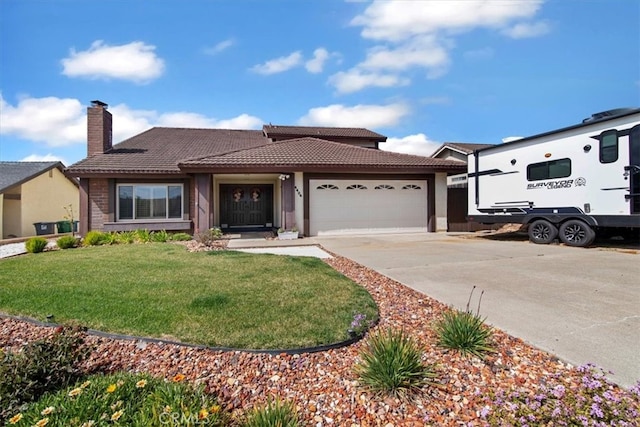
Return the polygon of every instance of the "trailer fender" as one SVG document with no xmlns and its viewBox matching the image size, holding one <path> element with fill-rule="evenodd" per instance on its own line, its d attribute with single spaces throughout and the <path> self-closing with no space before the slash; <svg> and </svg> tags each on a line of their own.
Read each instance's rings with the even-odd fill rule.
<svg viewBox="0 0 640 427">
<path fill-rule="evenodd" d="M 563 215 L 556 214 L 548 215 L 544 215 L 536 214 L 534 215 L 527 215 L 522 218 L 522 223 L 527 225 L 537 220 L 542 219 L 548 221 L 557 226 L 569 220 L 575 219 L 580 220 L 584 222 L 591 227 L 597 227 L 598 223 L 596 219 L 591 216 L 587 215 L 577 215 L 573 214 Z"/>
</svg>

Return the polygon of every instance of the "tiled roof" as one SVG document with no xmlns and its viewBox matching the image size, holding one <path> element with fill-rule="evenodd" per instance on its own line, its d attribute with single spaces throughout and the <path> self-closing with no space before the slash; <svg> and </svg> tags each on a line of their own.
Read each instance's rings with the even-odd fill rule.
<svg viewBox="0 0 640 427">
<path fill-rule="evenodd" d="M 60 162 L 16 162 L 2 161 L 0 164 L 0 193 L 9 188 L 23 183 L 57 166 L 61 171 L 65 168 Z"/>
<path fill-rule="evenodd" d="M 299 167 L 305 170 L 328 168 L 349 170 L 360 169 L 399 171 L 432 169 L 437 170 L 451 170 L 466 169 L 466 165 L 462 165 L 458 162 L 419 156 L 397 153 L 333 142 L 315 138 L 306 137 L 265 144 L 258 147 L 240 150 L 213 156 L 207 156 L 192 159 L 181 162 L 180 166 L 184 168 L 196 168 L 235 169 L 244 168 L 265 169 L 282 167 L 293 168 Z"/>
<path fill-rule="evenodd" d="M 350 128 L 328 127 L 287 126 L 277 125 L 264 125 L 263 130 L 268 138 L 275 138 L 279 139 L 283 137 L 306 137 L 329 138 L 333 137 L 340 138 L 362 138 L 373 139 L 381 142 L 386 141 L 386 137 L 382 135 L 364 128 Z"/>
<path fill-rule="evenodd" d="M 115 145 L 108 153 L 93 156 L 76 163 L 68 168 L 69 174 L 108 173 L 181 173 L 178 164 L 181 160 L 217 154 L 260 145 L 268 142 L 261 131 L 256 130 L 199 129 L 167 128 L 156 127 Z"/>
<path fill-rule="evenodd" d="M 453 149 L 462 153 L 466 154 L 470 154 L 476 150 L 492 146 L 495 144 L 488 144 L 466 143 L 460 143 L 446 142 L 439 147 L 432 155 L 432 157 L 435 156 L 447 148 Z"/>
</svg>

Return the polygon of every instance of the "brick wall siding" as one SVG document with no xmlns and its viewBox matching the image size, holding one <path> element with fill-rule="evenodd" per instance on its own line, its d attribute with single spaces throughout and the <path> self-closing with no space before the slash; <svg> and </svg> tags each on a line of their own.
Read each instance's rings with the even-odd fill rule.
<svg viewBox="0 0 640 427">
<path fill-rule="evenodd" d="M 89 184 L 89 198 L 90 202 L 89 223 L 90 224 L 89 229 L 94 230 L 102 230 L 104 227 L 104 223 L 108 221 L 109 187 L 107 179 L 91 178 Z"/>
</svg>

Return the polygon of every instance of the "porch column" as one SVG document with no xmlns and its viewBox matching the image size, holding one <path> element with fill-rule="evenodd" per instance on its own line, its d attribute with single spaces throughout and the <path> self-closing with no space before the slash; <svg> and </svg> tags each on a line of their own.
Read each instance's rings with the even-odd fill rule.
<svg viewBox="0 0 640 427">
<path fill-rule="evenodd" d="M 296 223 L 295 212 L 295 189 L 294 191 L 295 183 L 295 174 L 289 173 L 287 178 L 282 181 L 282 214 L 283 222 L 282 227 L 289 229 L 294 226 L 301 227 Z"/>
<path fill-rule="evenodd" d="M 90 216 L 89 186 L 89 178 L 80 178 L 79 187 L 79 232 L 81 236 L 85 236 L 88 232 L 90 228 L 89 220 Z"/>
<path fill-rule="evenodd" d="M 212 176 L 209 174 L 196 174 L 194 178 L 195 184 L 195 207 L 194 230 L 196 232 L 207 230 L 211 228 L 210 219 L 212 208 Z"/>
</svg>

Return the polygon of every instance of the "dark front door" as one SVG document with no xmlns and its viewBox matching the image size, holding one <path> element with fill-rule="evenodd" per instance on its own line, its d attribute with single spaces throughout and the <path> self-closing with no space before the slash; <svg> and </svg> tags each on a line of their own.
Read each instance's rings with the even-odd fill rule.
<svg viewBox="0 0 640 427">
<path fill-rule="evenodd" d="M 263 228 L 272 227 L 273 219 L 273 185 L 261 184 L 220 184 L 220 222 L 222 228 Z"/>
<path fill-rule="evenodd" d="M 631 214 L 640 214 L 640 126 L 635 126 L 630 133 L 629 140 L 629 147 L 630 151 L 629 155 L 630 159 L 627 173 L 629 174 L 630 184 L 630 202 Z"/>
</svg>

